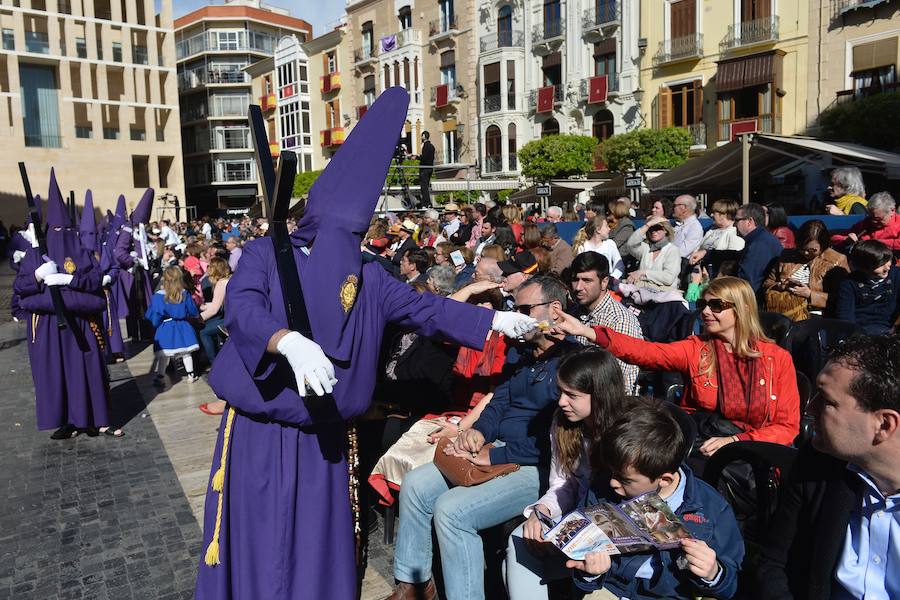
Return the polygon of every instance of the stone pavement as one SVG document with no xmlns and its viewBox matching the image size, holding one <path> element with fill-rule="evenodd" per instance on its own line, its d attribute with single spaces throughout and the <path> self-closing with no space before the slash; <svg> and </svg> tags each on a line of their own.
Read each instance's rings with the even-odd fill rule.
<svg viewBox="0 0 900 600">
<path fill-rule="evenodd" d="M 215 398 L 205 382 L 190 383 L 170 373 L 170 384 L 160 391 L 151 385 L 152 346 L 130 346 L 128 362 L 110 366 L 113 407 L 117 425 L 124 423 L 125 438 L 79 436 L 69 441 L 51 441 L 48 432 L 35 431 L 34 396 L 23 323 L 0 322 L 0 490 L 3 500 L 0 515 L 0 599 L 30 600 L 84 598 L 109 600 L 191 598 L 200 553 L 203 503 L 219 420 L 201 413 L 196 407 Z M 369 564 L 363 586 L 362 600 L 380 599 L 390 593 L 392 549 L 382 544 L 380 529 L 371 535 Z M 0 300 L 8 307 L 9 271 L 0 268 Z M 8 310 L 2 309 L 2 320 L 8 321 Z"/>
</svg>

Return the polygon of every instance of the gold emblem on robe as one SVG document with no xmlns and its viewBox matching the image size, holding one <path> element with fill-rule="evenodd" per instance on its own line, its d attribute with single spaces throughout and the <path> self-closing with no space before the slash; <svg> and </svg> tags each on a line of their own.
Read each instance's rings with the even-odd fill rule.
<svg viewBox="0 0 900 600">
<path fill-rule="evenodd" d="M 349 313 L 355 302 L 358 291 L 358 280 L 357 275 L 348 275 L 341 287 L 340 292 L 340 300 L 345 313 Z"/>
<path fill-rule="evenodd" d="M 66 273 L 71 274 L 75 273 L 76 267 L 74 260 L 70 257 L 66 257 L 65 261 L 63 266 Z"/>
</svg>

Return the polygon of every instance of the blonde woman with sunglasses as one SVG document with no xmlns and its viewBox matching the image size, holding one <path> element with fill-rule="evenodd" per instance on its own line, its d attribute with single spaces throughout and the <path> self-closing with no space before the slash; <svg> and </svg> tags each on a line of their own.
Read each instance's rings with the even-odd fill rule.
<svg viewBox="0 0 900 600">
<path fill-rule="evenodd" d="M 562 313 L 554 315 L 555 329 L 561 333 L 585 337 L 601 346 L 623 361 L 645 369 L 681 372 L 685 383 L 680 406 L 695 417 L 703 440 L 698 449 L 707 458 L 725 445 L 737 441 L 761 441 L 790 445 L 799 431 L 800 405 L 795 368 L 790 354 L 766 337 L 759 322 L 757 304 L 751 287 L 746 281 L 733 277 L 722 277 L 712 281 L 696 304 L 704 326 L 704 334 L 673 343 L 652 343 L 621 334 L 604 326 L 588 327 L 575 318 Z M 721 435 L 704 435 L 704 425 L 711 432 Z"/>
</svg>

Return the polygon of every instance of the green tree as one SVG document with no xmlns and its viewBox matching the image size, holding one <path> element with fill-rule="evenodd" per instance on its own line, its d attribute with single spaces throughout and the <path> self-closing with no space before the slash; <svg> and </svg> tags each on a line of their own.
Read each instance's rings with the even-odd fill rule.
<svg viewBox="0 0 900 600">
<path fill-rule="evenodd" d="M 640 129 L 612 136 L 601 143 L 597 151 L 598 157 L 610 171 L 620 173 L 638 169 L 667 169 L 675 167 L 687 160 L 692 137 L 686 128 L 666 128 L 664 129 Z"/>
<path fill-rule="evenodd" d="M 900 141 L 896 134 L 900 124 L 900 94 L 892 93 L 883 93 L 837 105 L 822 112 L 819 117 L 820 137 L 830 140 L 850 142 L 894 152 L 900 151 Z"/>
<path fill-rule="evenodd" d="M 297 174 L 294 180 L 292 197 L 297 198 L 306 197 L 315 181 L 321 173 L 321 169 L 316 171 L 302 172 Z"/>
<path fill-rule="evenodd" d="M 593 167 L 593 152 L 598 140 L 590 136 L 568 135 L 553 135 L 531 141 L 524 145 L 518 152 L 518 158 L 524 175 L 539 181 L 548 181 L 552 179 L 586 175 Z"/>
</svg>

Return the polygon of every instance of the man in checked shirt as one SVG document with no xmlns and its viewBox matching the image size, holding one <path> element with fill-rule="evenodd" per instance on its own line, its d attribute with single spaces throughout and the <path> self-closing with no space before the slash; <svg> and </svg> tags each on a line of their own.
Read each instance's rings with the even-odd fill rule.
<svg viewBox="0 0 900 600">
<path fill-rule="evenodd" d="M 569 270 L 570 276 L 570 288 L 573 298 L 578 305 L 574 313 L 582 322 L 591 326 L 602 325 L 612 328 L 616 331 L 643 340 L 641 327 L 636 316 L 608 293 L 609 273 L 609 263 L 606 257 L 596 252 L 588 251 L 577 255 L 573 261 Z M 637 366 L 618 361 L 623 373 L 627 394 L 637 394 L 636 381 L 640 370 Z M 592 343 L 580 336 L 577 340 L 582 344 L 587 345 Z"/>
</svg>

